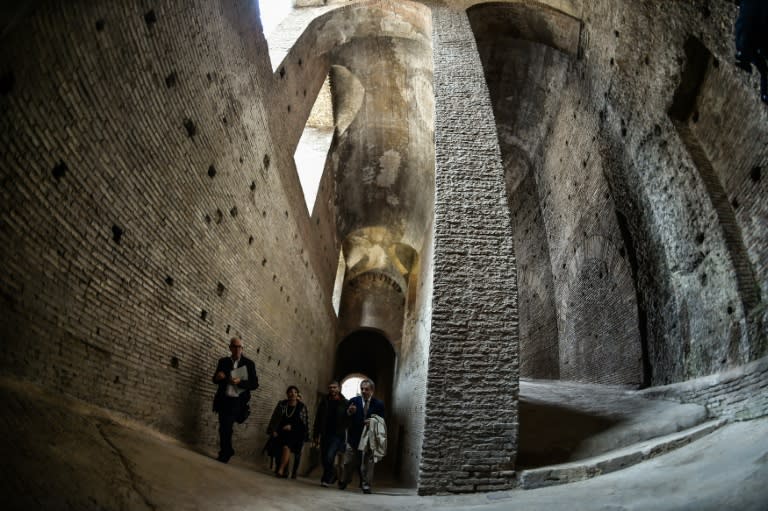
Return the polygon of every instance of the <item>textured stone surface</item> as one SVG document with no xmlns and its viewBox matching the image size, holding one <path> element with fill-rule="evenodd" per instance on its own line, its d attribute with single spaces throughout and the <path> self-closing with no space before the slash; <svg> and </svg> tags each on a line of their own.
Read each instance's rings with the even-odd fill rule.
<svg viewBox="0 0 768 511">
<path fill-rule="evenodd" d="M 266 44 L 253 2 L 178 2 L 126 5 L 82 1 L 3 5 L 0 61 L 0 372 L 23 381 L 32 380 L 115 410 L 201 447 L 215 445 L 215 417 L 210 411 L 210 369 L 231 335 L 241 334 L 262 378 L 252 417 L 239 440 L 240 455 L 260 451 L 266 417 L 287 384 L 299 383 L 311 408 L 331 375 L 340 337 L 368 327 L 398 350 L 383 379 L 392 378 L 393 466 L 424 493 L 490 490 L 514 486 L 518 437 L 518 375 L 647 386 L 681 383 L 669 396 L 707 406 L 712 415 L 740 419 L 766 415 L 765 371 L 768 279 L 766 180 L 768 112 L 758 101 L 755 81 L 731 65 L 734 3 L 703 1 L 566 0 L 493 2 L 380 0 L 316 2 L 286 19 L 281 41 Z M 330 82 L 337 134 L 310 217 L 292 157 L 320 89 Z M 343 318 L 333 314 L 334 284 L 378 277 L 394 292 L 348 295 Z M 347 273 L 337 279 L 341 252 Z"/>
<path fill-rule="evenodd" d="M 643 391 L 646 396 L 661 399 L 675 400 L 686 403 L 696 403 L 706 407 L 711 417 L 722 417 L 733 420 L 747 420 L 768 415 L 768 356 L 751 363 L 720 373 L 679 383 L 647 389 Z"/>
<path fill-rule="evenodd" d="M 470 25 L 465 13 L 434 6 L 433 10 L 434 38 L 436 189 L 435 220 L 434 283 L 425 430 L 420 469 L 419 493 L 478 491 L 510 488 L 510 481 L 499 473 L 514 466 L 517 431 L 518 349 L 516 275 L 509 214 L 504 193 L 504 176 L 490 101 Z"/>
</svg>

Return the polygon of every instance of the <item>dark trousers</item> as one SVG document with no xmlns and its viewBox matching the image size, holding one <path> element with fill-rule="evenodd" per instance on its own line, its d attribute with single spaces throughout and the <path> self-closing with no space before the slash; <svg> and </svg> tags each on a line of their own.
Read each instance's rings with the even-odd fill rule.
<svg viewBox="0 0 768 511">
<path fill-rule="evenodd" d="M 241 404 L 241 400 L 236 397 L 224 397 L 219 408 L 219 426 L 220 448 L 218 458 L 223 461 L 227 461 L 234 455 L 234 451 L 232 444 L 233 427 L 235 420 L 239 413 Z"/>
<path fill-rule="evenodd" d="M 321 482 L 325 482 L 330 484 L 334 482 L 336 478 L 336 474 L 334 466 L 335 459 L 338 453 L 344 451 L 345 447 L 345 438 L 334 435 L 330 435 L 326 438 L 323 438 L 321 445 L 321 452 L 323 469 L 323 473 L 321 478 Z"/>
<path fill-rule="evenodd" d="M 348 484 L 352 481 L 353 472 L 356 470 L 360 478 L 361 489 L 370 489 L 372 483 L 374 471 L 374 465 L 373 454 L 370 450 L 362 451 L 347 444 L 344 457 L 343 478 L 343 483 Z"/>
</svg>

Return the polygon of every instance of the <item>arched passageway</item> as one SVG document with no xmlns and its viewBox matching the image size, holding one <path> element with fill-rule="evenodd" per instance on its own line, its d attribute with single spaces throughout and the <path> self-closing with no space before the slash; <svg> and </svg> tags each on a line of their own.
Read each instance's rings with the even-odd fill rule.
<svg viewBox="0 0 768 511">
<path fill-rule="evenodd" d="M 385 419 L 388 426 L 392 424 L 393 407 L 392 398 L 393 383 L 395 364 L 395 352 L 389 340 L 380 332 L 367 329 L 355 331 L 346 337 L 339 343 L 336 353 L 335 376 L 341 383 L 349 376 L 363 376 L 371 379 L 375 385 L 375 396 L 384 401 L 386 409 Z M 377 466 L 377 479 L 388 478 L 392 475 L 393 456 L 395 439 L 390 435 L 394 432 L 389 431 L 387 455 Z M 344 395 L 349 399 L 357 394 Z"/>
<path fill-rule="evenodd" d="M 375 392 L 377 397 L 383 400 L 389 410 L 391 406 L 392 387 L 395 361 L 395 352 L 389 341 L 379 332 L 372 330 L 358 330 L 349 335 L 338 345 L 336 353 L 335 375 L 340 382 L 351 374 L 364 375 L 373 380 L 376 386 Z M 354 396 L 345 396 L 349 398 Z"/>
</svg>

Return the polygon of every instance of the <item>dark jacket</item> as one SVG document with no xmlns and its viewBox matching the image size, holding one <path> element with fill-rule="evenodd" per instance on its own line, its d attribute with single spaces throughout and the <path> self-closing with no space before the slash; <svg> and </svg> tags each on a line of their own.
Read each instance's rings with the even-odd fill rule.
<svg viewBox="0 0 768 511">
<path fill-rule="evenodd" d="M 341 393 L 338 401 L 331 400 L 328 394 L 320 403 L 315 418 L 313 430 L 313 439 L 323 438 L 324 440 L 329 435 L 333 435 L 343 438 L 346 430 L 348 419 L 346 412 L 349 402 Z M 329 411 L 333 411 L 335 418 L 335 424 L 334 431 L 327 431 L 329 420 Z"/>
<path fill-rule="evenodd" d="M 364 425 L 364 421 L 374 414 L 384 418 L 385 410 L 384 403 L 376 398 L 372 396 L 367 413 L 364 417 L 363 414 L 364 403 L 362 396 L 356 396 L 350 400 L 349 404 L 355 404 L 356 410 L 354 414 L 349 417 L 349 423 L 347 443 L 355 449 L 358 447 Z"/>
<path fill-rule="evenodd" d="M 219 360 L 215 371 L 212 380 L 218 386 L 213 403 L 213 411 L 218 412 L 221 408 L 221 404 L 225 397 L 229 378 L 233 369 L 233 361 L 231 357 L 224 357 Z M 246 366 L 248 376 L 248 380 L 240 382 L 237 386 L 245 390 L 238 396 L 244 404 L 250 400 L 250 391 L 258 388 L 259 384 L 254 362 L 241 355 L 238 367 Z M 216 375 L 220 371 L 225 373 L 226 379 L 217 382 L 215 379 Z"/>
</svg>

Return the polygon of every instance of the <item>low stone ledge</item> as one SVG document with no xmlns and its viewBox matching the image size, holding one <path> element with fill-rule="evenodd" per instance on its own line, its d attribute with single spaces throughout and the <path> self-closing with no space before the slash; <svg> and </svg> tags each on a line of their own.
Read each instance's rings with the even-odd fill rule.
<svg viewBox="0 0 768 511">
<path fill-rule="evenodd" d="M 524 489 L 531 489 L 570 483 L 580 481 L 604 474 L 620 470 L 683 446 L 712 432 L 724 425 L 728 421 L 722 420 L 714 420 L 683 431 L 640 443 L 602 455 L 580 461 L 521 471 L 520 476 L 520 487 Z"/>
</svg>

